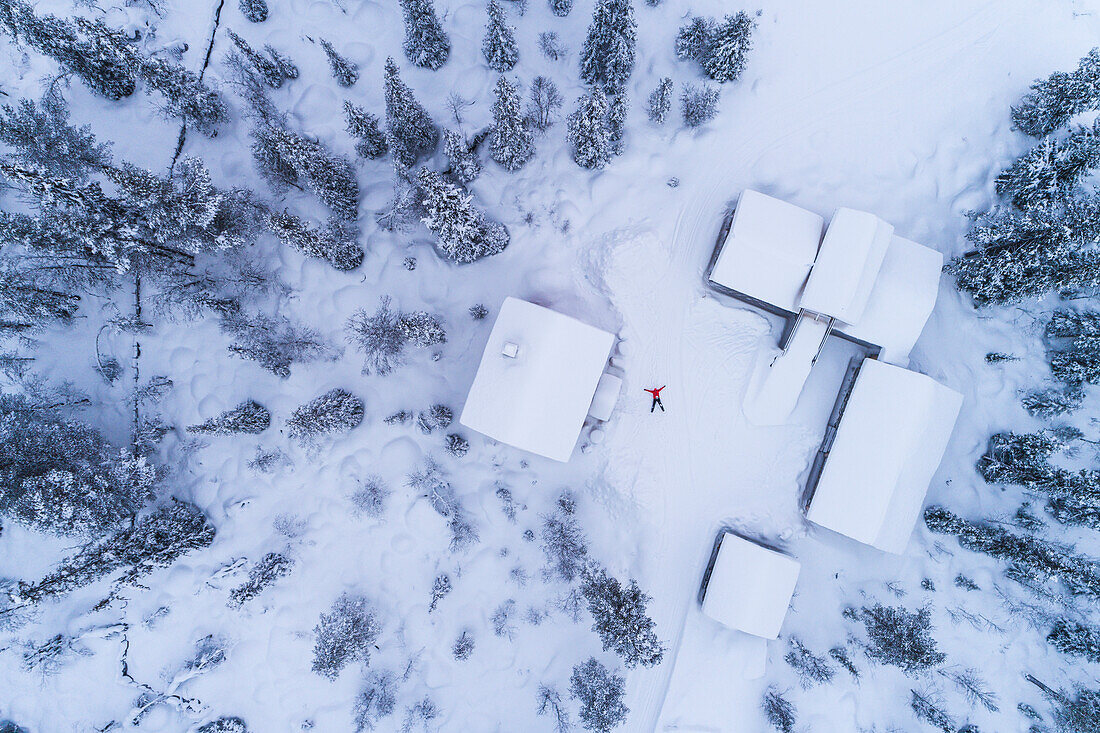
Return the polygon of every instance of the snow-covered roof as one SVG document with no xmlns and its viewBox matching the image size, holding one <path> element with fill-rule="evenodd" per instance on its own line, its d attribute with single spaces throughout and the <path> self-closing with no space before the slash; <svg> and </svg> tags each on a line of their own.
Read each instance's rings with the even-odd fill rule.
<svg viewBox="0 0 1100 733">
<path fill-rule="evenodd" d="M 883 347 L 879 359 L 895 364 L 906 365 L 912 350 L 935 306 L 943 264 L 943 255 L 937 251 L 898 236 L 893 236 L 884 258 L 863 314 L 858 323 L 842 326 L 837 329 L 864 341 Z"/>
<path fill-rule="evenodd" d="M 893 227 L 872 214 L 841 207 L 835 212 L 822 241 L 799 304 L 800 308 L 830 316 L 844 323 L 858 323 L 862 316 L 892 237 Z"/>
<path fill-rule="evenodd" d="M 821 216 L 786 202 L 746 188 L 739 197 L 729 232 L 710 275 L 711 282 L 796 313 L 801 292 L 818 251 L 824 222 Z"/>
<path fill-rule="evenodd" d="M 769 639 L 777 638 L 790 603 L 801 565 L 793 558 L 727 531 L 723 533 L 702 603 L 703 612 L 726 626 L 757 636 Z"/>
<path fill-rule="evenodd" d="M 869 358 L 862 363 L 807 512 L 808 520 L 888 552 L 903 553 L 922 507 L 928 486 L 943 456 L 962 403 L 962 395 L 921 374 Z"/>
<path fill-rule="evenodd" d="M 615 339 L 614 335 L 547 308 L 509 296 L 502 305 L 490 335 L 460 418 L 461 424 L 504 443 L 562 462 L 569 461 Z"/>
</svg>

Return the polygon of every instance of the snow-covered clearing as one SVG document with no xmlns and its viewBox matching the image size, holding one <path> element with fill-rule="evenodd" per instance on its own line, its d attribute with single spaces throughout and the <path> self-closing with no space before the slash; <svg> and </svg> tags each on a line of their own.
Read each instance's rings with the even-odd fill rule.
<svg viewBox="0 0 1100 733">
<path fill-rule="evenodd" d="M 753 49 L 743 79 L 723 87 L 719 117 L 698 130 L 647 123 L 642 102 L 663 75 L 697 82 L 698 71 L 674 58 L 673 37 L 687 13 L 720 16 L 732 8 L 719 0 L 667 0 L 656 8 L 638 2 L 639 60 L 628 89 L 632 105 L 624 154 L 599 173 L 580 170 L 569 157 L 561 121 L 536 142 L 536 157 L 512 175 L 490 162 L 471 191 L 513 234 L 507 251 L 459 268 L 438 259 L 423 228 L 410 235 L 382 231 L 370 214 L 387 206 L 393 181 L 387 161 L 359 162 L 365 263 L 349 274 L 268 241 L 264 253 L 295 293 L 281 308 L 341 346 L 347 316 L 391 294 L 402 309 L 444 313 L 449 336 L 437 362 L 419 352 L 390 376 L 366 376 L 352 347 L 334 361 L 297 366 L 285 381 L 227 354 L 225 337 L 211 320 L 166 325 L 144 339 L 143 374 L 169 376 L 175 387 L 158 407 L 175 425 L 191 425 L 251 397 L 269 407 L 276 420 L 265 435 L 212 438 L 195 450 L 181 429 L 165 443 L 172 462 L 196 450 L 172 490 L 205 510 L 219 531 L 215 546 L 147 579 L 148 588 L 101 612 L 85 613 L 100 596 L 83 591 L 47 608 L 0 651 L 0 714 L 36 731 L 88 730 L 127 715 L 137 691 L 119 679 L 120 638 L 97 628 L 128 622 L 130 674 L 160 689 L 209 633 L 227 639 L 227 661 L 185 685 L 206 707 L 192 717 L 164 704 L 144 718 L 143 730 L 184 731 L 219 714 L 241 715 L 255 731 L 348 731 L 364 672 L 351 666 L 333 683 L 309 671 L 314 627 L 342 591 L 360 592 L 376 606 L 384 628 L 369 669 L 408 673 L 392 725 L 397 731 L 404 709 L 429 694 L 442 711 L 432 725 L 447 732 L 552 730 L 536 712 L 536 688 L 550 682 L 565 692 L 572 666 L 602 651 L 595 635 L 554 608 L 560 584 L 542 581 L 539 544 L 524 539 L 564 488 L 574 489 L 590 549 L 614 574 L 638 578 L 667 651 L 662 665 L 627 672 L 628 730 L 762 731 L 759 696 L 769 682 L 793 686 L 780 640 L 769 646 L 722 628 L 699 612 L 699 584 L 717 532 L 725 525 L 781 545 L 803 564 L 785 631 L 823 650 L 845 638 L 841 609 L 865 595 L 888 598 L 888 580 L 914 588 L 930 571 L 931 537 L 919 527 L 904 556 L 890 556 L 807 525 L 798 506 L 800 486 L 851 352 L 834 338 L 815 368 L 789 425 L 755 427 L 740 412 L 748 380 L 779 334 L 769 319 L 705 289 L 702 276 L 724 214 L 742 188 L 756 188 L 827 216 L 839 205 L 873 212 L 903 236 L 951 255 L 960 251 L 966 211 L 987 205 L 996 173 L 1027 144 L 1009 125 L 1008 109 L 1033 78 L 1073 65 L 1100 38 L 1100 4 L 1083 0 L 897 3 L 777 1 L 762 5 Z M 385 416 L 442 402 L 459 412 L 499 304 L 509 294 L 540 303 L 620 335 L 614 364 L 625 370 L 622 396 L 599 444 L 583 443 L 567 466 L 531 456 L 464 431 L 472 450 L 462 458 L 445 457 L 442 436 L 382 423 Z M 271 42 L 299 62 L 302 77 L 272 95 L 299 127 L 343 152 L 352 151 L 340 108 L 345 97 L 380 112 L 382 63 L 390 55 L 436 120 L 471 133 L 487 125 L 494 74 L 479 55 L 485 12 L 480 0 L 437 1 L 454 46 L 449 64 L 435 72 L 404 67 L 398 4 L 355 0 L 274 0 L 269 21 L 249 26 L 228 0 L 221 20 L 258 47 Z M 935 311 L 912 355 L 912 366 L 966 395 L 962 415 L 929 497 L 992 512 L 1000 507 L 972 471 L 990 432 L 1027 422 L 1015 395 L 1036 360 L 1004 317 L 981 318 L 945 279 Z M 1026 731 L 1014 703 L 1042 700 L 1018 670 L 1060 670 L 1065 661 L 1049 649 L 1007 642 L 937 618 L 941 645 L 954 661 L 984 668 L 1004 699 L 1003 713 L 973 715 L 985 731 Z M 870 668 L 861 683 L 818 689 L 799 699 L 801 730 L 917 730 L 900 673 Z M 593 3 L 579 1 L 568 18 L 553 17 L 542 0 L 531 0 L 524 16 L 506 4 L 522 50 L 515 77 L 553 76 L 570 109 L 581 92 L 576 59 Z M 160 171 L 170 161 L 178 130 L 138 98 L 107 104 L 75 83 L 69 93 L 74 119 L 115 143 L 115 155 Z M 87 322 L 43 339 L 44 377 L 73 380 L 93 396 L 93 420 L 124 437 L 128 407 L 91 371 L 94 337 L 105 315 L 91 307 Z M 310 453 L 279 432 L 294 407 L 336 386 L 355 391 L 368 405 L 364 425 Z M 481 534 L 479 545 L 451 553 L 444 520 L 404 483 L 429 455 L 438 458 Z M 216 181 L 262 188 L 249 158 L 247 124 L 238 120 L 211 140 L 192 134 L 184 152 L 204 157 Z M 66 543 L 6 525 L 0 541 L 0 577 L 37 577 L 66 554 Z M 185 62 L 198 67 L 214 4 L 174 0 L 159 23 L 160 41 L 186 40 Z M 50 676 L 22 670 L 19 642 L 86 633 L 89 650 Z M 295 569 L 242 610 L 226 607 L 226 592 L 243 581 L 247 566 L 273 550 L 293 556 Z M 0 82 L 11 97 L 37 97 L 46 65 L 0 40 Z M 394 490 L 383 519 L 357 517 L 347 496 L 374 474 Z M 363 77 L 350 91 L 335 87 L 315 39 L 324 36 L 361 66 Z M 294 463 L 267 475 L 248 470 L 257 447 L 283 449 Z M 571 53 L 551 62 L 537 52 L 537 34 L 557 29 Z M 1014 348 L 1032 357 L 999 372 L 981 361 L 986 352 Z M 446 107 L 451 90 L 478 102 L 459 126 Z M 468 662 L 454 660 L 451 645 L 465 628 L 478 642 Z M 504 518 L 495 491 L 509 486 L 520 508 L 517 524 Z M 433 579 L 448 573 L 455 589 L 429 614 Z M 491 615 L 512 600 L 512 632 L 497 636 Z M 321 216 L 320 204 L 297 193 L 288 199 L 296 210 Z M 662 386 L 666 412 L 651 413 L 646 387 Z M 944 586 L 968 559 L 955 558 L 935 571 Z M 991 560 L 967 572 L 985 587 L 995 577 Z M 105 14 L 117 26 L 143 15 L 130 7 Z M 490 308 L 490 319 L 475 323 L 466 310 L 478 302 Z M 60 0 L 41 4 L 62 15 L 72 10 Z M 131 343 L 121 336 L 109 348 L 126 355 Z M 991 658 L 1013 670 L 1001 676 Z"/>
</svg>

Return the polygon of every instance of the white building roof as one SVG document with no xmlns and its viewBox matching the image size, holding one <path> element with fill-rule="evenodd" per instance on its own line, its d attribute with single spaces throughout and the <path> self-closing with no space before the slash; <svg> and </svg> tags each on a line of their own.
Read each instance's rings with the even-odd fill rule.
<svg viewBox="0 0 1100 733">
<path fill-rule="evenodd" d="M 802 289 L 818 252 L 824 221 L 821 216 L 783 201 L 746 188 L 739 197 L 729 232 L 711 273 L 710 281 L 790 311 L 797 312 Z"/>
<path fill-rule="evenodd" d="M 862 316 L 892 237 L 893 227 L 872 214 L 845 208 L 836 209 L 825 234 L 799 304 L 800 308 L 831 316 L 845 323 L 858 323 Z"/>
<path fill-rule="evenodd" d="M 544 307 L 509 296 L 503 303 L 490 335 L 460 418 L 461 424 L 504 443 L 562 462 L 569 461 L 615 339 L 614 335 Z M 513 358 L 504 354 L 509 344 L 518 347 Z"/>
<path fill-rule="evenodd" d="M 868 358 L 862 363 L 807 513 L 807 518 L 817 524 L 894 554 L 903 552 L 921 510 L 930 481 L 939 466 L 961 406 L 962 395 L 921 374 Z"/>
<path fill-rule="evenodd" d="M 918 339 L 935 306 L 943 264 L 943 255 L 937 251 L 895 235 L 891 240 L 864 311 L 858 323 L 841 326 L 837 329 L 864 341 L 883 347 L 879 359 L 903 366 L 908 364 L 910 352 Z"/>
<path fill-rule="evenodd" d="M 801 565 L 793 558 L 729 532 L 724 532 L 702 602 L 702 612 L 728 627 L 768 639 L 777 638 L 790 603 Z"/>
</svg>

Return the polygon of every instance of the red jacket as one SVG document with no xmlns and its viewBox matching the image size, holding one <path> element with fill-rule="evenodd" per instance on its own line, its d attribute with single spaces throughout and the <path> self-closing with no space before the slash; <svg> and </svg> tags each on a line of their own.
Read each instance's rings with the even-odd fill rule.
<svg viewBox="0 0 1100 733">
<path fill-rule="evenodd" d="M 658 399 L 660 393 L 666 386 L 661 386 L 663 387 L 652 389 L 643 389 L 652 395 L 654 399 Z"/>
</svg>

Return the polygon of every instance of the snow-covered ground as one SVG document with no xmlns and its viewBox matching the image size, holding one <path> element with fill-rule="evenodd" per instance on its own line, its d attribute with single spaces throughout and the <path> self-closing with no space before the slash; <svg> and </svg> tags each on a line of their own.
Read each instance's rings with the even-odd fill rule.
<svg viewBox="0 0 1100 733">
<path fill-rule="evenodd" d="M 160 705 L 140 728 L 181 732 L 217 715 L 240 715 L 255 730 L 349 730 L 363 672 L 350 668 L 333 683 L 311 672 L 312 628 L 343 590 L 363 594 L 377 608 L 384 627 L 369 668 L 404 673 L 399 710 L 429 695 L 441 709 L 434 728 L 447 731 L 550 731 L 549 719 L 535 715 L 539 683 L 566 688 L 573 665 L 601 652 L 598 637 L 553 608 L 559 585 L 541 579 L 542 552 L 524 537 L 567 487 L 576 492 L 590 549 L 616 575 L 638 578 L 667 651 L 662 665 L 628 672 L 626 730 L 761 731 L 760 694 L 768 683 L 792 688 L 782 640 L 767 647 L 723 629 L 699 613 L 697 591 L 717 531 L 726 525 L 781 545 L 803 564 L 785 632 L 822 651 L 845 638 L 841 608 L 869 596 L 892 600 L 886 582 L 899 581 L 916 607 L 924 576 L 945 587 L 973 556 L 932 563 L 933 539 L 919 527 L 904 556 L 891 556 L 808 526 L 798 507 L 799 491 L 849 354 L 835 339 L 815 369 L 790 425 L 757 428 L 739 410 L 753 368 L 778 335 L 770 320 L 704 289 L 702 274 L 726 209 L 744 187 L 756 188 L 827 216 L 838 205 L 870 211 L 894 225 L 896 233 L 951 255 L 961 250 L 966 210 L 987 207 L 995 174 L 1028 143 L 1010 128 L 1008 109 L 1035 77 L 1071 67 L 1100 38 L 1100 4 L 1081 0 L 909 3 L 776 1 L 761 7 L 753 52 L 742 80 L 724 86 L 718 119 L 697 130 L 647 122 L 643 102 L 662 75 L 695 82 L 699 73 L 672 53 L 676 29 L 689 13 L 715 16 L 731 10 L 719 0 L 667 0 L 656 8 L 638 4 L 639 60 L 627 89 L 632 105 L 624 155 L 600 173 L 583 172 L 569 157 L 562 120 L 536 141 L 537 155 L 512 175 L 490 162 L 472 189 L 481 205 L 511 228 L 512 244 L 501 254 L 462 268 L 438 260 L 426 231 L 395 235 L 377 228 L 371 214 L 390 200 L 392 177 L 386 160 L 359 163 L 365 263 L 347 275 L 267 241 L 265 253 L 294 291 L 284 310 L 341 346 L 346 317 L 389 293 L 402 309 L 444 313 L 449 337 L 437 361 L 420 352 L 387 377 L 360 375 L 361 357 L 350 347 L 337 361 L 296 366 L 286 381 L 230 356 L 214 322 L 165 325 L 146 340 L 142 372 L 169 376 L 175 385 L 158 408 L 177 426 L 193 424 L 251 397 L 271 409 L 276 426 L 260 437 L 211 437 L 172 480 L 173 493 L 199 504 L 218 528 L 215 545 L 147 578 L 148 587 L 98 613 L 85 612 L 99 597 L 78 591 L 0 641 L 0 713 L 35 731 L 91 730 L 126 715 L 137 691 L 118 679 L 119 640 L 93 632 L 84 642 L 90 651 L 49 676 L 22 670 L 19 644 L 129 622 L 130 674 L 161 687 L 207 634 L 227 640 L 227 662 L 187 683 L 186 692 L 206 706 L 193 717 Z M 499 303 L 509 294 L 544 304 L 620 335 L 614 363 L 625 371 L 622 397 L 602 439 L 561 465 L 467 434 L 473 448 L 462 459 L 445 456 L 442 436 L 381 422 L 394 412 L 443 402 L 459 413 Z M 401 53 L 401 16 L 397 2 L 274 0 L 268 22 L 248 25 L 228 0 L 221 21 L 259 47 L 270 42 L 301 65 L 301 77 L 272 96 L 300 128 L 351 154 L 340 108 L 345 97 L 380 113 L 382 64 L 390 54 L 436 120 L 471 133 L 487 125 L 494 74 L 480 56 L 485 11 L 478 0 L 437 0 L 454 48 L 447 66 L 436 72 L 407 68 Z M 1004 508 L 971 469 L 991 431 L 1030 424 L 1015 396 L 1040 355 L 1012 314 L 980 317 L 945 278 L 936 309 L 913 354 L 912 366 L 966 395 L 962 414 L 929 498 L 990 515 Z M 972 713 L 984 731 L 1026 731 L 1014 703 L 1041 699 L 1020 673 L 1039 669 L 1062 681 L 1065 662 L 1043 646 L 949 622 L 937 612 L 940 643 L 952 662 L 982 669 L 1002 698 L 1002 713 Z M 798 696 L 801 729 L 814 731 L 917 730 L 902 677 L 879 669 Z M 551 75 L 564 92 L 567 113 L 581 92 L 576 59 L 593 3 L 579 1 L 567 19 L 553 16 L 542 0 L 531 0 L 524 15 L 506 3 L 522 52 L 513 76 Z M 159 171 L 170 161 L 177 128 L 158 119 L 142 96 L 108 104 L 74 83 L 68 94 L 76 120 L 115 144 L 115 155 Z M 43 342 L 44 377 L 73 380 L 93 395 L 92 419 L 124 437 L 127 407 L 92 371 L 96 326 L 107 316 L 92 310 L 87 322 Z M 336 386 L 365 398 L 364 425 L 309 454 L 278 430 L 294 407 Z M 404 484 L 429 455 L 439 459 L 480 532 L 480 543 L 462 554 L 449 552 L 445 521 Z M 219 183 L 262 188 L 250 161 L 246 123 L 238 121 L 210 140 L 191 134 L 185 152 L 203 157 Z M 0 577 L 37 577 L 66 553 L 65 543 L 7 525 L 0 540 Z M 210 27 L 214 4 L 171 0 L 157 23 L 158 42 L 187 41 L 186 61 L 197 69 Z M 250 564 L 270 551 L 285 551 L 297 561 L 292 572 L 240 611 L 226 606 L 226 595 Z M 48 64 L 0 39 L 0 86 L 12 97 L 37 95 Z M 348 496 L 371 475 L 379 475 L 394 492 L 381 520 L 356 517 Z M 363 78 L 349 91 L 335 86 L 315 39 L 324 37 L 361 66 Z M 294 464 L 265 475 L 247 469 L 258 445 L 284 449 Z M 539 31 L 557 30 L 571 50 L 563 61 L 549 61 L 536 51 Z M 514 599 L 514 638 L 494 636 L 489 617 Z M 454 661 L 450 645 L 464 628 L 478 641 L 469 661 Z M 494 491 L 507 485 L 521 507 L 516 524 L 506 520 Z M 455 589 L 429 614 L 432 580 L 449 573 Z M 446 106 L 450 91 L 476 101 L 458 126 Z M 989 350 L 1029 357 L 1000 370 L 983 363 Z M 666 412 L 651 414 L 645 388 L 664 384 Z M 167 441 L 168 460 L 183 459 L 188 436 L 181 430 Z M 137 6 L 105 13 L 113 25 L 142 21 Z M 966 571 L 986 588 L 995 578 L 991 561 Z M 489 306 L 490 319 L 475 323 L 466 312 L 476 302 Z M 299 212 L 318 205 L 301 195 L 289 199 Z M 228 43 L 219 35 L 213 77 Z M 71 12 L 66 2 L 42 3 L 59 13 Z"/>
</svg>

